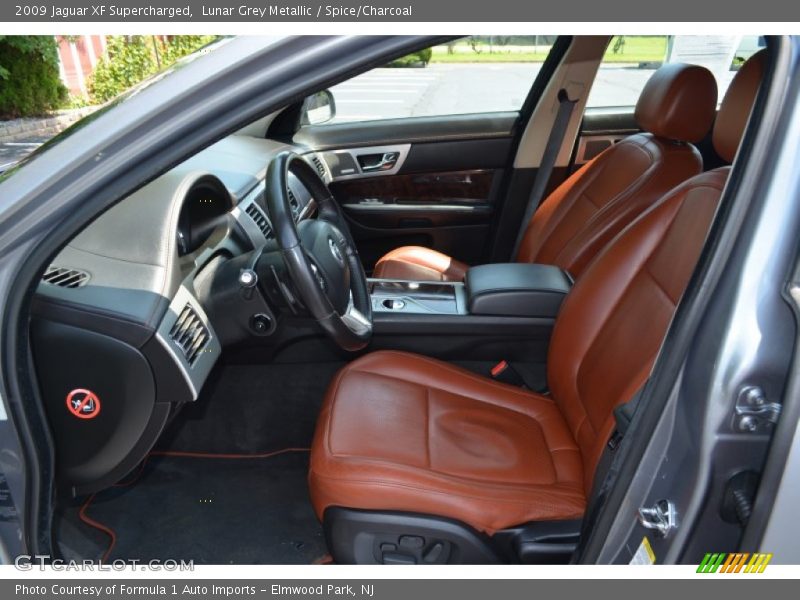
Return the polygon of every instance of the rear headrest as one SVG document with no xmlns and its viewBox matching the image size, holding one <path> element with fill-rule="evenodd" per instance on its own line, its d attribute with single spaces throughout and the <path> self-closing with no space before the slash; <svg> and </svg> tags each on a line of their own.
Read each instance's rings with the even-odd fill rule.
<svg viewBox="0 0 800 600">
<path fill-rule="evenodd" d="M 678 141 L 695 142 L 702 140 L 711 128 L 717 103 L 717 85 L 713 74 L 707 69 L 701 66 L 676 63 L 661 66 L 648 80 L 636 105 L 635 114 L 636 121 L 642 129 L 660 137 Z"/>
<path fill-rule="evenodd" d="M 729 163 L 733 161 L 745 129 L 761 82 L 766 69 L 766 50 L 762 50 L 749 58 L 735 75 L 725 95 L 719 110 L 714 127 L 712 139 L 715 150 L 720 157 Z"/>
</svg>

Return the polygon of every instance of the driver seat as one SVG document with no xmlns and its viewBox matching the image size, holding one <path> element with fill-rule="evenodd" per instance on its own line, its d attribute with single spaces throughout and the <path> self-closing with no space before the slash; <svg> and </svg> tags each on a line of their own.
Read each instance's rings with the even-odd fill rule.
<svg viewBox="0 0 800 600">
<path fill-rule="evenodd" d="M 503 530 L 531 522 L 569 520 L 583 517 L 598 461 L 615 426 L 613 408 L 631 399 L 647 380 L 676 307 L 694 269 L 728 176 L 729 166 L 698 175 L 670 192 L 627 228 L 591 264 L 566 298 L 556 321 L 549 349 L 547 375 L 551 393 L 547 396 L 491 380 L 434 359 L 402 352 L 380 351 L 363 356 L 342 369 L 331 384 L 321 410 L 312 447 L 309 481 L 312 504 L 325 525 L 333 558 L 340 562 L 381 560 L 381 556 L 397 558 L 393 543 L 348 551 L 343 545 L 363 545 L 363 529 L 400 532 L 399 544 L 428 544 L 414 524 L 424 515 L 423 530 L 430 532 L 430 519 L 439 519 L 443 531 L 459 526 L 487 544 Z M 762 51 L 741 67 L 724 98 L 713 134 L 716 151 L 732 163 L 765 67 L 765 55 Z M 370 517 L 335 527 L 345 512 Z M 485 556 L 461 552 L 461 560 L 486 561 Z"/>
</svg>

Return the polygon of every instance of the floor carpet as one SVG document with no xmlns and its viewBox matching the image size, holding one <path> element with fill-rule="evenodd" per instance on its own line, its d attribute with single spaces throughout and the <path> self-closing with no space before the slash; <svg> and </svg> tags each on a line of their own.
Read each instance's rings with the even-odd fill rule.
<svg viewBox="0 0 800 600">
<path fill-rule="evenodd" d="M 307 488 L 308 451 L 294 451 L 272 454 L 289 448 L 309 449 L 318 412 L 327 385 L 341 363 L 293 365 L 226 365 L 213 376 L 196 402 L 184 408 L 164 434 L 155 449 L 139 471 L 120 484 L 98 494 L 84 507 L 85 499 L 63 505 L 58 513 L 56 539 L 65 558 L 97 557 L 106 553 L 114 540 L 106 559 L 185 559 L 201 564 L 276 564 L 309 563 L 323 559 L 327 552 L 321 527 L 311 507 Z M 228 458 L 206 456 L 210 454 L 236 455 Z"/>
</svg>

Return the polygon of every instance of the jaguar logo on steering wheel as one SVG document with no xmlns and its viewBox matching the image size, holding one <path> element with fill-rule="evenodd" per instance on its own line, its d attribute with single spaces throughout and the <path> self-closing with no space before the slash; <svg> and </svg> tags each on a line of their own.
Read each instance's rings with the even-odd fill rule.
<svg viewBox="0 0 800 600">
<path fill-rule="evenodd" d="M 342 253 L 340 249 L 334 239 L 329 237 L 328 242 L 332 255 L 341 266 L 344 266 L 344 258 Z"/>
</svg>

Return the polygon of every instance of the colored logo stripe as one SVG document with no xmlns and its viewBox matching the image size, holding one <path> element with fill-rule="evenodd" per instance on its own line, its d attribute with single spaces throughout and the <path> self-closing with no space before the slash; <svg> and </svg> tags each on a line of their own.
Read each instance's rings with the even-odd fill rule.
<svg viewBox="0 0 800 600">
<path fill-rule="evenodd" d="M 748 553 L 706 553 L 696 571 L 698 573 L 737 573 L 741 572 L 746 573 L 763 573 L 772 558 L 773 554 L 769 553 L 755 553 L 751 555 Z"/>
<path fill-rule="evenodd" d="M 699 573 L 715 573 L 722 562 L 726 557 L 726 553 L 707 553 L 696 571 Z"/>
<path fill-rule="evenodd" d="M 766 567 L 770 561 L 773 555 L 771 554 L 762 554 L 754 554 L 744 571 L 746 573 L 763 573 Z"/>
</svg>

